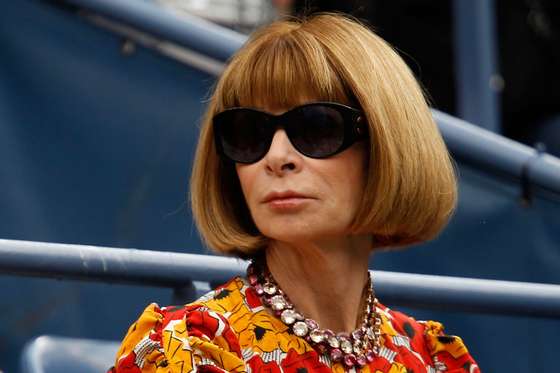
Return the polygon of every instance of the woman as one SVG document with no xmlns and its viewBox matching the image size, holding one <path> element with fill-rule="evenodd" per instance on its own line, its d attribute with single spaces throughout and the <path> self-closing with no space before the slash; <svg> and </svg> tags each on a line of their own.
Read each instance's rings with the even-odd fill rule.
<svg viewBox="0 0 560 373">
<path fill-rule="evenodd" d="M 195 219 L 205 243 L 216 251 L 252 260 L 246 276 L 235 278 L 191 304 L 179 307 L 148 306 L 124 339 L 113 372 L 346 372 L 480 372 L 460 338 L 443 334 L 443 325 L 432 321 L 422 322 L 390 309 L 377 301 L 368 270 L 368 259 L 373 250 L 409 245 L 433 239 L 447 223 L 456 203 L 456 182 L 450 158 L 417 82 L 403 61 L 385 42 L 354 19 L 325 12 L 302 20 L 280 20 L 254 33 L 230 61 L 215 88 L 202 124 L 191 182 L 191 201 Z"/>
</svg>

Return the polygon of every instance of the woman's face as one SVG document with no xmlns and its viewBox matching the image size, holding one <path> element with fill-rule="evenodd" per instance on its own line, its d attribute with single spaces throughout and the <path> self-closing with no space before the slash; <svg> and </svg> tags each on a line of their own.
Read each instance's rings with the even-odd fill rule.
<svg viewBox="0 0 560 373">
<path fill-rule="evenodd" d="M 322 159 L 309 158 L 300 153 L 292 146 L 286 133 L 282 128 L 278 128 L 268 152 L 261 160 L 252 164 L 236 164 L 236 168 L 244 196 L 253 219 L 260 232 L 268 238 L 293 244 L 316 241 L 329 237 L 346 235 L 361 202 L 365 183 L 366 161 L 365 141 L 357 142 L 344 151 L 328 158 Z M 262 109 L 274 114 L 281 114 L 291 108 L 272 109 L 264 106 Z"/>
</svg>

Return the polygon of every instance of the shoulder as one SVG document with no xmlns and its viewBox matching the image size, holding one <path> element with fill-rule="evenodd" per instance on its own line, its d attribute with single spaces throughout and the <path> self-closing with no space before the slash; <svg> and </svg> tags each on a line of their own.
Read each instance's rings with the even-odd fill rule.
<svg viewBox="0 0 560 373">
<path fill-rule="evenodd" d="M 238 276 L 233 278 L 226 283 L 218 287 L 204 295 L 192 304 L 196 304 L 205 309 L 221 313 L 227 316 L 241 308 L 245 307 L 247 309 L 252 310 L 263 306 L 258 296 L 244 278 Z"/>
<path fill-rule="evenodd" d="M 242 293 L 244 282 L 239 278 L 233 278 L 225 284 L 213 290 L 194 302 L 186 305 L 161 307 L 154 303 L 148 305 L 131 327 L 122 342 L 113 372 L 158 372 L 160 368 L 165 368 L 165 372 L 175 372 L 173 366 L 189 371 L 195 367 L 205 366 L 209 372 L 240 372 L 245 370 L 237 337 L 230 326 L 227 317 L 238 304 L 246 302 Z"/>
<path fill-rule="evenodd" d="M 401 312 L 393 310 L 383 305 L 379 305 L 378 309 L 383 319 L 382 328 L 382 333 L 385 337 L 385 347 L 402 355 L 409 355 L 414 356 L 424 364 L 431 366 L 438 371 L 442 371 L 458 372 L 479 373 L 480 369 L 470 354 L 462 339 L 458 336 L 446 334 L 442 323 L 430 320 L 426 321 L 420 321 Z"/>
</svg>

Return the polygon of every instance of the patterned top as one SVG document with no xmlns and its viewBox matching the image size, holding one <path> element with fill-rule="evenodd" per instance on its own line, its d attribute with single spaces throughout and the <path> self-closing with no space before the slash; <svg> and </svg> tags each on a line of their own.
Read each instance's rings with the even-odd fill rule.
<svg viewBox="0 0 560 373">
<path fill-rule="evenodd" d="M 319 354 L 303 339 L 291 333 L 289 327 L 266 310 L 257 294 L 243 277 L 235 277 L 228 282 L 203 296 L 193 303 L 178 307 L 160 307 L 154 303 L 150 304 L 128 331 L 118 352 L 115 365 L 107 373 L 135 373 L 240 372 L 293 373 L 316 372 L 320 373 L 345 372 L 342 363 L 332 363 L 327 354 Z M 379 304 L 377 309 L 382 319 L 381 332 L 382 348 L 374 361 L 359 371 L 377 373 L 481 373 L 460 337 L 445 335 L 442 324 L 432 321 L 419 321 Z"/>
</svg>

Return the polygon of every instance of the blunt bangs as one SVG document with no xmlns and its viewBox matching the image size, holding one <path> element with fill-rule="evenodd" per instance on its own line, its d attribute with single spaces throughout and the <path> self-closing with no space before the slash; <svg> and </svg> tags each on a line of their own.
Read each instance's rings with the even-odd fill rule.
<svg viewBox="0 0 560 373">
<path fill-rule="evenodd" d="M 222 97 L 215 97 L 219 102 L 216 109 L 219 111 L 227 108 L 239 106 L 261 108 L 288 108 L 300 104 L 302 100 L 333 101 L 348 104 L 353 102 L 350 91 L 334 68 L 328 55 L 315 36 L 307 32 L 296 22 L 277 24 L 273 31 L 262 35 L 258 33 L 250 40 L 250 49 L 239 59 L 234 59 L 233 63 L 229 65 L 223 77 L 223 86 L 229 89 L 222 91 Z"/>
</svg>

